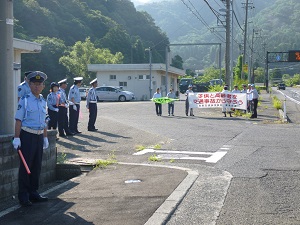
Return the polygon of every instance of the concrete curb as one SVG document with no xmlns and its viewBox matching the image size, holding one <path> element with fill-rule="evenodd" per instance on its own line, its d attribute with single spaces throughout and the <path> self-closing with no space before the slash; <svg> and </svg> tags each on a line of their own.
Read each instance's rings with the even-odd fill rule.
<svg viewBox="0 0 300 225">
<path fill-rule="evenodd" d="M 158 167 L 176 169 L 183 170 L 187 172 L 188 174 L 186 177 L 165 201 L 154 213 L 148 220 L 145 224 L 146 225 L 154 225 L 165 224 L 169 218 L 183 199 L 189 190 L 196 180 L 198 178 L 199 174 L 198 172 L 187 168 L 173 166 L 155 165 L 149 164 L 127 163 L 119 163 L 117 164 L 126 165 L 132 165 L 143 166 Z"/>
</svg>

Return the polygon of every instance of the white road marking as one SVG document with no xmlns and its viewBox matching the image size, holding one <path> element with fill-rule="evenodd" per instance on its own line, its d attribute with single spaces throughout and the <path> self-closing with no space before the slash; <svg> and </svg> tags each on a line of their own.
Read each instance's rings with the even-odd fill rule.
<svg viewBox="0 0 300 225">
<path fill-rule="evenodd" d="M 204 161 L 210 163 L 215 163 L 219 161 L 220 159 L 226 155 L 227 151 L 224 151 L 224 149 L 229 150 L 229 148 L 221 148 L 221 151 L 213 152 L 201 152 L 181 151 L 175 151 L 161 150 L 149 149 L 145 149 L 136 153 L 132 154 L 135 155 L 143 155 L 149 153 L 153 153 L 160 154 L 156 156 L 162 159 L 172 159 L 191 160 L 199 160 Z M 206 155 L 210 157 L 205 157 L 195 156 L 197 155 Z M 194 155 L 192 156 L 189 155 Z"/>
</svg>

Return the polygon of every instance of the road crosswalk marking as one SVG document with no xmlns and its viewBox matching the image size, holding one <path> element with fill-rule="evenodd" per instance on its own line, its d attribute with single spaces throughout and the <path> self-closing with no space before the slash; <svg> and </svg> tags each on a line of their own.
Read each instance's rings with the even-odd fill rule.
<svg viewBox="0 0 300 225">
<path fill-rule="evenodd" d="M 135 153 L 132 155 L 143 155 L 149 153 L 159 154 L 157 156 L 157 157 L 163 159 L 172 159 L 191 160 L 197 160 L 204 161 L 208 163 L 214 163 L 218 162 L 221 158 L 225 156 L 227 152 L 227 151 L 224 150 L 228 148 L 224 148 L 220 150 L 215 152 L 202 152 L 182 151 L 171 151 L 165 150 L 145 149 L 143 150 Z M 209 156 L 207 157 L 199 157 L 201 156 Z"/>
</svg>

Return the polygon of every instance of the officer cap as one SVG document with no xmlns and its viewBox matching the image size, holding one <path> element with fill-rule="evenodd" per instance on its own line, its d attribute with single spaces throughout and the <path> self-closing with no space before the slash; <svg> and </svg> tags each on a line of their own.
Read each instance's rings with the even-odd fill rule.
<svg viewBox="0 0 300 225">
<path fill-rule="evenodd" d="M 188 86 L 188 88 L 193 87 L 191 84 Z"/>
<path fill-rule="evenodd" d="M 47 75 L 44 73 L 40 71 L 34 71 L 32 72 L 27 75 L 27 79 L 31 82 L 43 82 L 47 79 Z"/>
<path fill-rule="evenodd" d="M 24 73 L 25 77 L 26 77 L 31 73 L 34 71 L 28 71 Z"/>
<path fill-rule="evenodd" d="M 50 87 L 51 89 L 56 86 L 57 87 L 59 87 L 58 83 L 54 82 L 51 82 Z"/>
<path fill-rule="evenodd" d="M 92 84 L 93 84 L 97 82 L 97 78 L 96 78 L 89 83 Z"/>
<path fill-rule="evenodd" d="M 82 81 L 83 79 L 83 77 L 76 77 L 75 76 L 74 81 Z"/>
<path fill-rule="evenodd" d="M 64 79 L 58 82 L 59 85 L 66 83 L 67 85 L 67 79 Z"/>
<path fill-rule="evenodd" d="M 255 87 L 255 84 L 251 84 L 251 87 Z"/>
</svg>

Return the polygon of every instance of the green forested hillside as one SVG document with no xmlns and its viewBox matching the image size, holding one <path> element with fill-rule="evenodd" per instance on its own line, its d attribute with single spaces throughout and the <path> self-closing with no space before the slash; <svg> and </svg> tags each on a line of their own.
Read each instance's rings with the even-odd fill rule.
<svg viewBox="0 0 300 225">
<path fill-rule="evenodd" d="M 155 25 L 154 21 L 150 15 L 144 12 L 138 12 L 130 0 L 57 0 L 19 0 L 14 2 L 14 14 L 15 20 L 14 37 L 30 41 L 35 41 L 43 44 L 42 53 L 38 54 L 25 54 L 22 58 L 22 71 L 31 70 L 42 70 L 53 77 L 56 81 L 67 76 L 80 76 L 83 74 L 73 74 L 59 63 L 59 58 L 71 51 L 71 47 L 78 41 L 84 42 L 88 36 L 96 48 L 108 48 L 113 55 L 121 51 L 123 58 L 123 63 L 143 63 L 148 62 L 148 54 L 144 48 L 153 47 L 153 62 L 164 62 L 165 56 L 165 45 L 169 42 L 167 36 Z"/>
<path fill-rule="evenodd" d="M 259 66 L 263 66 L 265 54 L 263 50 L 268 51 L 287 51 L 293 49 L 300 49 L 300 38 L 299 34 L 300 26 L 300 0 L 249 0 L 248 29 L 247 53 L 246 60 L 247 62 L 251 53 L 253 39 L 253 53 L 254 61 L 258 61 Z M 156 23 L 162 30 L 166 32 L 172 43 L 190 43 L 221 42 L 223 47 L 222 52 L 222 57 L 224 57 L 225 36 L 224 29 L 214 27 L 218 26 L 216 17 L 204 1 L 200 1 L 192 0 L 188 1 L 182 0 L 175 0 L 173 1 L 166 1 L 138 6 L 137 9 L 146 11 L 155 19 Z M 183 59 L 185 68 L 200 69 L 217 64 L 216 59 L 217 49 L 210 46 L 191 46 L 187 47 L 172 47 L 173 55 L 179 54 Z M 243 42 L 243 32 L 245 16 L 244 0 L 234 0 L 234 10 L 235 14 L 234 25 L 233 57 L 235 61 L 242 52 L 241 45 Z M 220 1 L 208 1 L 212 8 L 218 13 L 220 8 L 224 8 L 224 4 Z M 202 18 L 210 26 L 206 26 L 201 22 Z M 253 31 L 259 31 L 259 35 L 257 34 L 253 37 Z M 213 32 L 209 28 L 213 28 L 220 32 Z M 240 22 L 237 24 L 236 18 Z"/>
</svg>

